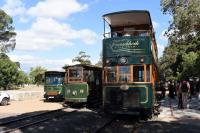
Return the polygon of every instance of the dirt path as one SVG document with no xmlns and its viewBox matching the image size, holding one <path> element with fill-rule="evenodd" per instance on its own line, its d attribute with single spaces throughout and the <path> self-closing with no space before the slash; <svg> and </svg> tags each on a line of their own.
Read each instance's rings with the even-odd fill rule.
<svg viewBox="0 0 200 133">
<path fill-rule="evenodd" d="M 18 101 L 11 101 L 10 105 L 6 106 L 0 106 L 0 119 L 6 117 L 16 115 L 32 112 L 38 111 L 53 110 L 58 109 L 63 107 L 62 104 L 63 103 L 49 102 L 44 102 L 43 99 L 32 99 L 34 100 Z"/>
</svg>

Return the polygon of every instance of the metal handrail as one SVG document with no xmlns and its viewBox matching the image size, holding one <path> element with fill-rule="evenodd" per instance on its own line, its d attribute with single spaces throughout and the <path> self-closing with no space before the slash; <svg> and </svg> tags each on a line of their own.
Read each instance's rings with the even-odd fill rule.
<svg viewBox="0 0 200 133">
<path fill-rule="evenodd" d="M 127 33 L 131 33 L 130 36 L 139 36 L 137 35 L 131 35 L 135 32 L 144 32 L 151 33 L 151 30 L 118 30 L 120 31 L 107 32 L 103 34 L 104 38 L 111 38 L 111 35 L 115 35 L 112 33 L 118 33 L 123 34 L 124 32 L 124 34 Z M 108 35 L 109 35 L 109 37 L 105 36 Z M 148 36 L 150 35 L 145 35 Z M 124 35 L 120 35 L 122 36 Z M 118 37 L 117 35 L 116 37 Z M 120 37 L 120 36 L 119 35 L 119 37 Z"/>
</svg>

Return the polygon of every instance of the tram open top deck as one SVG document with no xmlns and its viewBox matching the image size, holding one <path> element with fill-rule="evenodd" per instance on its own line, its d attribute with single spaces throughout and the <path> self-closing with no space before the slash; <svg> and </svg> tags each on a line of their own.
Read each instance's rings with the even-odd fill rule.
<svg viewBox="0 0 200 133">
<path fill-rule="evenodd" d="M 129 56 L 130 60 L 129 64 L 137 64 L 142 62 L 138 62 L 138 59 L 135 59 L 139 56 L 143 56 L 144 58 L 145 63 L 149 64 L 151 60 L 151 55 L 154 56 L 155 61 L 157 62 L 157 48 L 155 38 L 155 34 L 154 32 L 150 14 L 149 11 L 143 10 L 131 10 L 127 11 L 123 11 L 110 13 L 103 15 L 104 23 L 104 31 L 103 50 L 103 54 L 105 58 L 108 58 L 116 56 L 118 59 L 117 55 L 125 56 Z M 106 60 L 102 61 L 105 63 Z M 110 29 L 110 31 L 107 30 Z M 135 55 L 135 57 L 132 56 Z"/>
</svg>

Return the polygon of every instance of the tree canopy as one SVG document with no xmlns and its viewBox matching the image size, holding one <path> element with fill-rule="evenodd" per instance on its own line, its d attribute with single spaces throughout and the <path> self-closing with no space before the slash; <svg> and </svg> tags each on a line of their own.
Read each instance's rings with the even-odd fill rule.
<svg viewBox="0 0 200 133">
<path fill-rule="evenodd" d="M 160 60 L 160 68 L 162 72 L 164 77 L 167 79 L 181 79 L 187 77 L 191 77 L 200 76 L 200 50 L 199 52 L 200 46 L 200 4 L 199 6 L 200 0 L 161 0 L 161 7 L 164 14 L 169 14 L 172 16 L 172 20 L 171 20 L 169 25 L 168 30 L 166 33 L 169 39 L 169 43 L 167 47 L 165 49 L 163 55 Z"/>
<path fill-rule="evenodd" d="M 10 89 L 17 85 L 21 85 L 27 82 L 28 78 L 26 74 L 22 71 L 19 68 L 17 63 L 11 61 L 7 55 L 3 53 L 0 53 L 0 89 L 3 88 L 5 90 Z"/>
<path fill-rule="evenodd" d="M 14 31 L 14 27 L 12 25 L 13 21 L 11 17 L 4 12 L 4 11 L 0 9 L 0 53 L 4 52 L 3 53 L 9 52 L 9 51 L 14 49 L 16 44 L 15 39 L 16 33 Z"/>
<path fill-rule="evenodd" d="M 71 60 L 73 61 L 71 62 L 79 62 L 81 64 L 91 64 L 91 62 L 89 58 L 91 57 L 85 53 L 87 52 L 81 51 L 80 51 L 78 55 L 79 56 L 77 56 Z"/>
<path fill-rule="evenodd" d="M 43 83 L 44 79 L 44 73 L 46 70 L 46 69 L 40 66 L 35 67 L 33 69 L 33 66 L 30 70 L 30 71 L 29 75 L 33 84 L 35 84 L 39 85 Z"/>
</svg>

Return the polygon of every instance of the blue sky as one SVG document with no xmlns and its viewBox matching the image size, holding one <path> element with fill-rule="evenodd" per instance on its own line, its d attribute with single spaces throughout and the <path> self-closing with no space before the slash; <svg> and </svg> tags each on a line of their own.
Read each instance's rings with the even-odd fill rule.
<svg viewBox="0 0 200 133">
<path fill-rule="evenodd" d="M 19 61 L 23 70 L 27 72 L 31 69 L 29 67 L 42 66 L 50 70 L 61 70 L 61 67 L 65 64 L 72 64 L 72 58 L 78 55 L 78 51 L 84 51 L 91 56 L 92 63 L 94 64 L 98 61 L 102 45 L 103 24 L 102 15 L 112 12 L 128 10 L 149 10 L 154 26 L 159 53 L 159 57 L 167 44 L 167 38 L 163 36 L 164 31 L 166 30 L 169 24 L 170 17 L 162 14 L 160 4 L 160 0 L 90 0 L 0 0 L 0 8 L 2 9 L 13 18 L 14 23 L 13 24 L 17 33 L 15 50 L 9 53 L 9 57 L 14 61 Z"/>
</svg>

